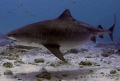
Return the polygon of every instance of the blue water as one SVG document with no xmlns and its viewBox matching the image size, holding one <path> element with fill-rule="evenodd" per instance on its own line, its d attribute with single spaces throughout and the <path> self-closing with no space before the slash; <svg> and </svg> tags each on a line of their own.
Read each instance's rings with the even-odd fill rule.
<svg viewBox="0 0 120 81">
<path fill-rule="evenodd" d="M 108 29 L 113 25 L 114 21 L 114 14 L 115 14 L 117 19 L 114 31 L 114 40 L 118 40 L 120 37 L 120 0 L 0 0 L 0 33 L 5 34 L 6 34 L 11 31 L 18 28 L 28 24 L 45 20 L 53 19 L 58 17 L 67 7 L 68 10 L 69 8 L 72 15 L 76 20 L 84 22 L 93 26 L 96 27 L 101 24 L 104 29 Z M 103 35 L 106 37 L 102 40 L 110 40 L 110 37 L 107 35 Z M 28 13 L 25 12 L 28 11 Z M 73 3 L 74 2 L 76 3 Z"/>
</svg>

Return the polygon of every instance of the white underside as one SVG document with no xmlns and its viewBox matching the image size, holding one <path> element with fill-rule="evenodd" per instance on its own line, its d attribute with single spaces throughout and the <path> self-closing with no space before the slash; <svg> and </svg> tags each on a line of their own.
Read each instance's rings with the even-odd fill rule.
<svg viewBox="0 0 120 81">
<path fill-rule="evenodd" d="M 60 46 L 60 50 L 70 49 L 78 47 L 86 43 L 87 42 L 79 42 L 75 43 L 76 42 L 72 43 L 65 43 L 67 44 L 61 43 Z M 25 43 L 15 42 L 14 43 L 18 45 L 29 46 L 43 48 L 41 49 L 46 49 L 44 46 L 33 42 L 34 43 L 29 44 Z"/>
<path fill-rule="evenodd" d="M 84 44 L 90 40 L 91 36 L 91 35 L 88 37 L 83 41 L 84 40 L 80 41 L 82 40 L 77 41 L 73 41 L 69 42 L 71 41 L 65 42 L 61 42 L 57 43 L 60 45 L 60 50 L 69 49 L 78 47 Z M 37 47 L 41 48 L 46 49 L 43 45 L 33 42 L 32 43 L 28 43 L 16 41 L 14 43 L 18 45 L 28 46 Z"/>
<path fill-rule="evenodd" d="M 24 42 L 15 41 L 14 43 L 18 45 L 29 46 L 42 48 L 46 48 L 44 46 L 33 42 L 34 43 L 29 44 Z"/>
</svg>

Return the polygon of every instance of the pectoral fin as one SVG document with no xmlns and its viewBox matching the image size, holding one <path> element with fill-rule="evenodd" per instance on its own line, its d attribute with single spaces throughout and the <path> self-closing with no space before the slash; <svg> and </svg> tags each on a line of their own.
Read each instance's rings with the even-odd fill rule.
<svg viewBox="0 0 120 81">
<path fill-rule="evenodd" d="M 55 44 L 44 44 L 45 47 L 49 50 L 50 50 L 51 54 L 52 53 L 61 60 L 65 62 L 65 60 L 62 54 L 59 49 L 61 47 L 59 45 Z"/>
</svg>

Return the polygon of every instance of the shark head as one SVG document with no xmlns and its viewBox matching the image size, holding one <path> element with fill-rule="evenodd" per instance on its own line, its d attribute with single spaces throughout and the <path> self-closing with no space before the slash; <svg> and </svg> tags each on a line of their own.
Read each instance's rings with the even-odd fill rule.
<svg viewBox="0 0 120 81">
<path fill-rule="evenodd" d="M 33 23 L 22 27 L 12 31 L 6 35 L 8 38 L 14 40 L 14 43 L 18 45 L 25 45 L 30 46 L 31 43 L 34 43 L 45 44 L 48 38 L 50 39 L 50 43 L 51 42 L 51 38 L 48 37 L 51 37 L 50 34 L 52 35 L 53 34 L 55 35 L 56 34 L 57 36 L 57 32 L 55 31 L 59 31 L 60 26 L 62 28 L 63 28 L 67 21 L 74 21 L 76 20 L 72 17 L 70 12 L 69 9 L 66 9 L 58 18 L 54 19 L 41 22 Z M 58 25 L 58 29 L 56 29 L 57 27 Z M 47 44 L 49 42 L 48 40 Z M 60 31 L 62 31 L 61 29 Z M 54 37 L 53 39 L 55 39 Z M 53 40 L 52 42 L 54 42 Z M 61 22 L 62 21 L 64 22 Z"/>
<path fill-rule="evenodd" d="M 20 34 L 17 34 L 19 33 L 15 30 L 11 32 L 6 35 L 8 38 L 13 40 L 16 41 L 20 40 Z"/>
<path fill-rule="evenodd" d="M 24 30 L 20 29 L 16 29 L 18 30 L 14 30 L 6 35 L 8 38 L 13 40 L 15 44 L 20 45 L 25 45 L 30 43 L 32 41 L 28 41 L 30 37 L 28 32 L 27 34 Z M 23 41 L 24 41 L 24 42 L 23 43 Z"/>
</svg>

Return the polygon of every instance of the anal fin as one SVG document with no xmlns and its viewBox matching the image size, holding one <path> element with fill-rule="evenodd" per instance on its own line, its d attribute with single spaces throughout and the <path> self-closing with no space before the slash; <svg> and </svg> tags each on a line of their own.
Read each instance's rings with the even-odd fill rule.
<svg viewBox="0 0 120 81">
<path fill-rule="evenodd" d="M 100 25 L 99 24 L 98 28 L 102 29 L 104 28 Z M 103 38 L 103 35 L 98 36 L 101 38 Z"/>
<path fill-rule="evenodd" d="M 98 36 L 101 38 L 103 38 L 103 35 Z"/>
<path fill-rule="evenodd" d="M 54 54 L 56 57 L 65 62 L 66 62 L 62 54 L 62 52 L 61 54 L 59 47 L 60 49 L 60 46 L 56 44 L 46 44 L 42 45 L 45 46 L 49 51 L 50 49 L 50 52 Z"/>
<path fill-rule="evenodd" d="M 96 41 L 96 37 L 94 35 L 91 39 L 91 41 L 97 42 Z"/>
</svg>

